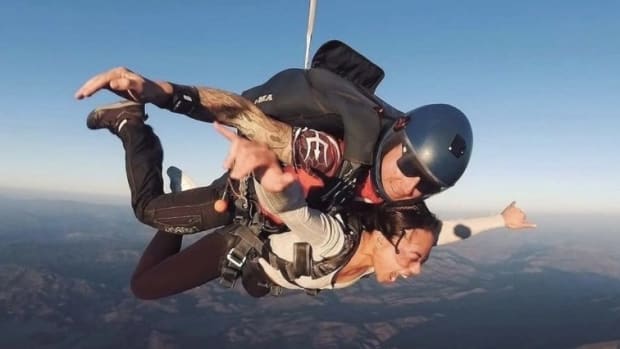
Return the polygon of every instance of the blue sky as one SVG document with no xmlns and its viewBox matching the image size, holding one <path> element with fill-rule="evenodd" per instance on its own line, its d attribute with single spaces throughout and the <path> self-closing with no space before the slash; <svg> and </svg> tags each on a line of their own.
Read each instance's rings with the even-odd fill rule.
<svg viewBox="0 0 620 349">
<path fill-rule="evenodd" d="M 345 41 L 385 69 L 387 75 L 377 93 L 402 111 L 427 103 L 444 102 L 458 106 L 470 117 L 476 137 L 471 165 L 459 184 L 431 201 L 432 208 L 477 209 L 499 209 L 514 199 L 530 212 L 620 212 L 619 162 L 620 104 L 620 1 L 464 1 L 319 1 L 312 51 L 330 38 Z M 118 99 L 107 91 L 79 103 L 72 98 L 74 91 L 93 74 L 122 65 L 155 79 L 216 87 L 238 92 L 258 84 L 281 69 L 303 66 L 308 1 L 221 1 L 151 1 L 148 8 L 138 2 L 112 1 L 84 3 L 75 1 L 51 2 L 34 1 L 6 2 L 0 5 L 0 92 L 2 103 L 0 110 L 0 187 L 8 187 L 128 195 L 121 142 L 105 131 L 93 132 L 85 128 L 85 117 L 94 106 Z M 165 166 L 174 164 L 189 171 L 199 183 L 206 184 L 222 172 L 221 163 L 228 145 L 209 126 L 150 106 L 150 123 L 160 136 L 165 150 Z"/>
</svg>

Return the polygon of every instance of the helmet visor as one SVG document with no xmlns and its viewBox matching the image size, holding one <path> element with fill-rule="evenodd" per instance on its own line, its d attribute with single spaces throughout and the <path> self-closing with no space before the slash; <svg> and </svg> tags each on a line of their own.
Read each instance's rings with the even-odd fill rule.
<svg viewBox="0 0 620 349">
<path fill-rule="evenodd" d="M 443 190 L 444 188 L 436 183 L 422 170 L 418 160 L 414 152 L 408 146 L 405 141 L 402 145 L 402 156 L 397 161 L 397 166 L 404 175 L 408 177 L 419 177 L 420 180 L 416 187 L 424 196 L 435 194 Z"/>
</svg>

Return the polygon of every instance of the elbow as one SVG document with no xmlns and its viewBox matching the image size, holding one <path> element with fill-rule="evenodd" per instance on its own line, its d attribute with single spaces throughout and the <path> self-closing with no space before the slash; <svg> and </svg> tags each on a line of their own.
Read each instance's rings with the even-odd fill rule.
<svg viewBox="0 0 620 349">
<path fill-rule="evenodd" d="M 436 243 L 437 246 L 449 244 L 465 240 L 475 234 L 470 227 L 466 225 L 460 224 L 453 225 L 451 224 L 443 224 Z"/>
<path fill-rule="evenodd" d="M 130 289 L 135 298 L 142 300 L 155 300 L 161 298 L 160 296 L 153 294 L 148 285 L 140 280 L 140 278 L 134 275 L 130 282 Z"/>
<path fill-rule="evenodd" d="M 471 228 L 465 225 L 459 224 L 454 227 L 454 235 L 458 237 L 462 240 L 466 239 L 472 236 L 472 232 Z"/>
</svg>

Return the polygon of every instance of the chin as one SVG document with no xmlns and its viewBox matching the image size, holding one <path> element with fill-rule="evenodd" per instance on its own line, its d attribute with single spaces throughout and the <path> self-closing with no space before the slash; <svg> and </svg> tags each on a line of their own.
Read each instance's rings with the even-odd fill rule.
<svg viewBox="0 0 620 349">
<path fill-rule="evenodd" d="M 395 280 L 391 280 L 387 275 L 385 276 L 380 276 L 378 274 L 376 278 L 378 283 L 383 284 L 392 284 L 396 281 Z"/>
</svg>

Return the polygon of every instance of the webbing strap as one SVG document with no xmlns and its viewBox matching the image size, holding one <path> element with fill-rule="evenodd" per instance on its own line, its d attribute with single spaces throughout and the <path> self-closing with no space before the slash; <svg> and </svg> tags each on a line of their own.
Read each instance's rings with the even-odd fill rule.
<svg viewBox="0 0 620 349">
<path fill-rule="evenodd" d="M 248 226 L 242 225 L 237 223 L 235 228 L 230 232 L 234 235 L 240 238 L 236 245 L 230 249 L 226 256 L 226 260 L 222 268 L 220 283 L 226 287 L 232 288 L 241 274 L 241 271 L 248 258 L 252 254 L 252 250 L 255 250 L 258 254 L 262 249 L 263 243 L 253 231 Z"/>
</svg>

